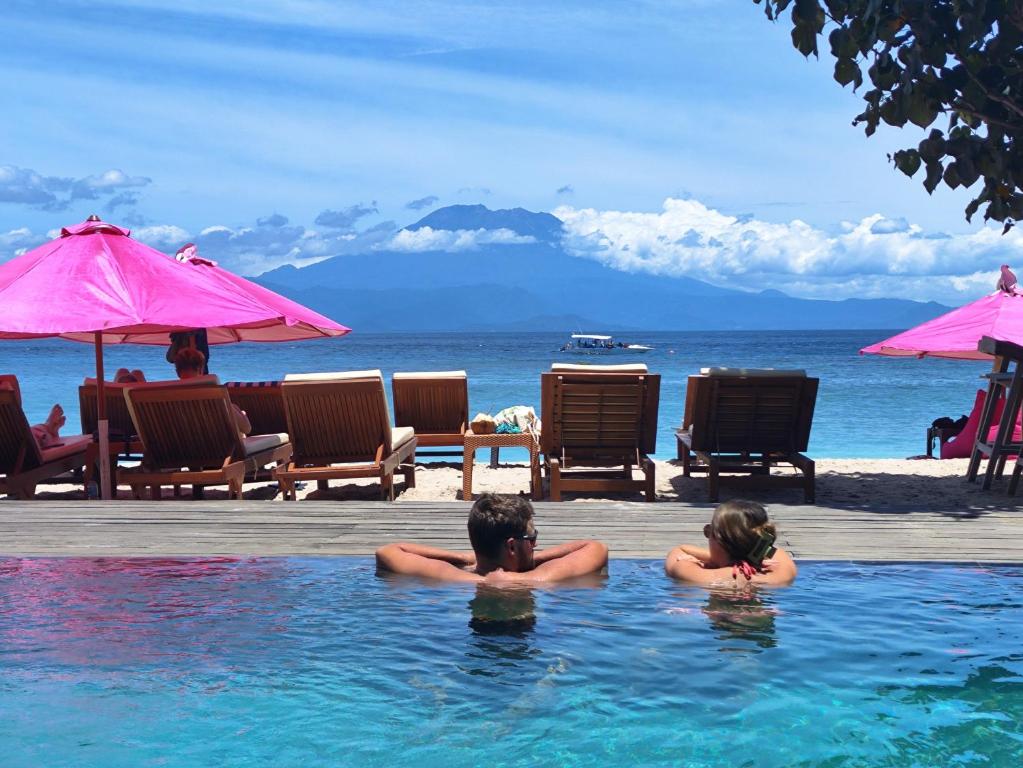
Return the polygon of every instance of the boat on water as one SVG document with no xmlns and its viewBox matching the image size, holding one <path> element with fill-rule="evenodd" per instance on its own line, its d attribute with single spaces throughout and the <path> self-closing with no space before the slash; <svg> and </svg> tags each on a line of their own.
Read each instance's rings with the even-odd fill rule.
<svg viewBox="0 0 1023 768">
<path fill-rule="evenodd" d="M 608 335 L 584 334 L 572 334 L 570 341 L 561 347 L 562 352 L 582 354 L 599 354 L 644 353 L 650 351 L 652 347 L 644 345 L 615 341 L 613 337 Z"/>
</svg>

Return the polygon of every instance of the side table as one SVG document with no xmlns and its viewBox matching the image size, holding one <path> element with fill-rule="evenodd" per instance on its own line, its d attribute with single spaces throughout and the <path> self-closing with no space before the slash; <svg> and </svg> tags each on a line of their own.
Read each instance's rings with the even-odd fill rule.
<svg viewBox="0 0 1023 768">
<path fill-rule="evenodd" d="M 530 468 L 530 492 L 533 499 L 539 501 L 542 497 L 542 488 L 539 463 L 539 449 L 535 438 L 531 433 L 481 434 L 477 435 L 470 430 L 465 433 L 463 455 L 463 499 L 469 500 L 473 499 L 472 478 L 475 454 L 478 449 L 485 448 L 498 449 L 504 447 L 519 447 L 529 450 Z"/>
</svg>

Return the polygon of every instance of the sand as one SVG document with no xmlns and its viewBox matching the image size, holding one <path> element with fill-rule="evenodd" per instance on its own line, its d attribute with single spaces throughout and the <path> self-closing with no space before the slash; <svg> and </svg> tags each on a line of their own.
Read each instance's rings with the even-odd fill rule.
<svg viewBox="0 0 1023 768">
<path fill-rule="evenodd" d="M 959 513 L 965 510 L 1015 509 L 1017 505 L 1016 498 L 1005 495 L 1006 480 L 997 481 L 991 491 L 983 491 L 978 483 L 965 482 L 967 460 L 851 459 L 824 459 L 817 461 L 817 505 L 826 508 L 854 509 L 915 508 L 928 511 L 947 510 Z M 406 489 L 400 475 L 396 476 L 397 502 L 454 501 L 461 499 L 462 474 L 460 462 L 418 464 L 415 488 Z M 673 461 L 657 461 L 657 501 L 707 503 L 706 479 L 702 477 L 683 477 L 680 464 Z M 520 493 L 528 491 L 528 470 L 524 464 L 508 463 L 491 469 L 487 463 L 478 461 L 474 470 L 474 492 Z M 370 480 L 344 482 L 334 481 L 325 492 L 309 482 L 299 493 L 299 499 L 334 500 L 377 500 L 379 486 Z M 798 505 L 804 502 L 800 489 L 742 490 L 724 486 L 720 498 L 752 498 L 768 503 Z M 84 499 L 82 488 L 68 485 L 43 485 L 38 488 L 37 499 Z M 246 484 L 244 495 L 246 499 L 283 501 L 272 482 Z M 643 501 L 641 494 L 608 494 L 601 496 L 565 494 L 566 501 L 581 502 L 606 500 Z M 205 491 L 208 499 L 226 498 L 226 489 L 210 488 Z M 121 487 L 117 498 L 131 499 L 130 490 Z M 165 498 L 171 497 L 167 488 Z"/>
</svg>

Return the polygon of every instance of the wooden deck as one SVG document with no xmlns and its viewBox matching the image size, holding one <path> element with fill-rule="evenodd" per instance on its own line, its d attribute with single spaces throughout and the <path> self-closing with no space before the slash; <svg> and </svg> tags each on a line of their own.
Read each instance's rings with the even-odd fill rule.
<svg viewBox="0 0 1023 768">
<path fill-rule="evenodd" d="M 453 549 L 468 549 L 465 525 L 469 503 L 355 502 L 304 501 L 295 503 L 248 501 L 195 501 L 169 500 L 160 502 L 0 501 L 0 556 L 77 556 L 94 557 L 342 555 L 369 555 L 381 544 L 401 540 L 417 541 Z M 780 529 L 780 543 L 798 559 L 896 561 L 950 561 L 976 563 L 1023 563 L 1023 511 L 923 512 L 906 509 L 839 509 L 771 504 L 771 512 Z M 541 546 L 578 538 L 597 538 L 609 543 L 613 557 L 663 557 L 676 542 L 702 542 L 702 525 L 709 520 L 712 504 L 559 502 L 535 503 Z"/>
</svg>

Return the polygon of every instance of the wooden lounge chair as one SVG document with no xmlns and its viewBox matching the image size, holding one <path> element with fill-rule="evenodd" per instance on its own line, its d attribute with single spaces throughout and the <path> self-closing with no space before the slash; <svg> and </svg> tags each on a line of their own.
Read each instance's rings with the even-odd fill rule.
<svg viewBox="0 0 1023 768">
<path fill-rule="evenodd" d="M 395 372 L 392 378 L 392 398 L 396 427 L 410 427 L 414 430 L 417 442 L 417 449 L 425 447 L 455 447 L 458 451 L 432 451 L 425 454 L 419 450 L 419 456 L 462 455 L 469 416 L 467 375 L 465 371 L 448 371 L 444 372 Z"/>
<path fill-rule="evenodd" d="M 412 427 L 392 427 L 381 372 L 373 370 L 338 373 L 308 374 L 291 374 L 286 377 L 282 388 L 289 432 L 294 448 L 294 455 L 286 467 L 278 468 L 275 473 L 286 499 L 295 499 L 295 482 L 316 480 L 320 489 L 326 489 L 329 480 L 365 477 L 379 477 L 382 499 L 393 500 L 395 495 L 393 477 L 395 470 L 400 469 L 409 488 L 415 485 L 414 455 L 418 443 Z"/>
<path fill-rule="evenodd" d="M 710 368 L 688 378 L 683 425 L 676 433 L 679 459 L 683 462 L 683 474 L 707 473 L 710 501 L 718 501 L 720 483 L 750 487 L 802 487 L 807 504 L 815 501 L 815 464 L 803 454 L 808 444 L 819 381 L 800 371 L 788 371 Z M 797 473 L 786 475 L 771 475 L 771 467 L 782 463 L 792 465 Z M 741 476 L 724 478 L 724 473 Z"/>
<path fill-rule="evenodd" d="M 253 434 L 274 434 L 287 432 L 287 421 L 283 402 L 282 381 L 264 381 L 262 382 L 225 382 L 232 403 L 244 411 L 250 422 Z"/>
<path fill-rule="evenodd" d="M 125 384 L 105 382 L 104 387 L 109 434 L 110 456 L 114 464 L 119 457 L 131 458 L 141 456 L 142 445 L 137 436 L 124 395 Z M 97 406 L 98 402 L 96 380 L 89 378 L 79 387 L 79 400 L 82 434 L 94 436 L 88 448 L 84 477 L 84 482 L 87 494 L 89 485 L 94 479 L 99 455 Z"/>
<path fill-rule="evenodd" d="M 118 482 L 130 485 L 136 498 L 141 498 L 143 488 L 149 485 L 153 499 L 160 499 L 160 487 L 166 485 L 193 484 L 202 487 L 209 485 L 228 485 L 230 498 L 240 499 L 245 475 L 271 463 L 281 465 L 291 457 L 291 448 L 287 434 L 263 434 L 244 437 L 238 433 L 227 389 L 216 383 L 204 382 L 199 384 L 181 383 L 157 386 L 134 386 L 124 391 L 129 410 L 143 447 L 141 467 L 118 471 Z"/>
<path fill-rule="evenodd" d="M 562 491 L 603 492 L 643 492 L 648 503 L 655 499 L 655 466 L 648 454 L 655 452 L 660 376 L 648 373 L 645 365 L 633 366 L 594 366 L 554 365 L 551 372 L 541 374 L 541 448 L 551 501 L 560 501 Z M 634 467 L 643 473 L 643 479 L 633 479 Z"/>
<path fill-rule="evenodd" d="M 183 380 L 168 380 L 124 383 L 104 382 L 104 389 L 109 435 L 109 449 L 112 465 L 121 459 L 136 460 L 141 458 L 143 447 L 132 420 L 124 392 L 127 388 L 143 387 L 190 386 L 220 382 L 215 375 L 205 375 Z M 86 378 L 79 388 L 79 399 L 82 433 L 92 436 L 92 443 L 88 449 L 83 481 L 86 495 L 98 469 L 99 445 L 98 440 L 97 383 L 95 378 Z M 179 486 L 175 486 L 175 494 L 179 495 Z"/>
<path fill-rule="evenodd" d="M 20 499 L 32 499 L 37 484 L 69 471 L 84 468 L 86 460 L 86 452 L 92 438 L 87 435 L 62 436 L 59 443 L 45 449 L 40 449 L 22 409 L 18 385 L 15 376 L 3 376 L 4 388 L 0 389 L 0 476 L 0 492 L 11 494 Z"/>
</svg>

